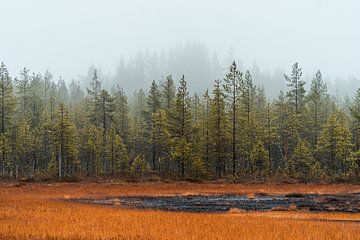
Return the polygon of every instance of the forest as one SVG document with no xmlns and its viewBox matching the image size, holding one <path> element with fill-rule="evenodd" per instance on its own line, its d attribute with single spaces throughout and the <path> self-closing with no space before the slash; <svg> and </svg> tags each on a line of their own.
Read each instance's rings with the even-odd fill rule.
<svg viewBox="0 0 360 240">
<path fill-rule="evenodd" d="M 321 72 L 317 71 L 310 82 L 306 83 L 303 79 L 301 66 L 296 62 L 283 77 L 286 86 L 273 101 L 266 96 L 264 87 L 255 84 L 251 71 L 240 71 L 235 61 L 228 67 L 226 75 L 219 79 L 214 80 L 213 87 L 200 92 L 190 89 L 185 75 L 176 80 L 170 75 L 159 81 L 152 81 L 150 89 L 136 89 L 130 97 L 125 90 L 127 85 L 116 84 L 110 88 L 104 88 L 96 68 L 92 73 L 92 77 L 84 90 L 79 82 L 73 80 L 69 85 L 61 78 L 56 82 L 49 71 L 43 74 L 32 74 L 26 67 L 16 76 L 11 76 L 5 64 L 1 62 L 0 71 L 0 175 L 2 179 L 71 181 L 83 178 L 159 179 L 186 180 L 197 181 L 223 179 L 231 181 L 262 181 L 266 180 L 300 182 L 322 181 L 331 182 L 358 182 L 360 175 L 360 89 L 351 100 L 341 101 L 329 93 Z"/>
</svg>

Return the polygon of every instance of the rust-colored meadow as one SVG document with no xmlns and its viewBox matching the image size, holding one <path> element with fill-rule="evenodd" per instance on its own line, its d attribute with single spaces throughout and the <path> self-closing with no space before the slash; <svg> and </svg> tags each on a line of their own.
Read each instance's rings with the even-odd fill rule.
<svg viewBox="0 0 360 240">
<path fill-rule="evenodd" d="M 203 214 L 136 210 L 81 204 L 59 200 L 69 198 L 126 195 L 163 195 L 186 194 L 237 193 L 253 194 L 261 192 L 270 193 L 289 193 L 293 192 L 314 193 L 339 193 L 360 192 L 360 186 L 356 185 L 263 185 L 225 184 L 214 183 L 202 184 L 180 183 L 118 183 L 33 184 L 19 185 L 12 183 L 0 183 L 0 239 L 166 239 L 330 239 L 360 239 L 360 224 L 354 220 L 360 220 L 360 214 L 310 213 L 297 211 L 283 212 L 247 212 L 233 211 L 223 214 Z"/>
</svg>

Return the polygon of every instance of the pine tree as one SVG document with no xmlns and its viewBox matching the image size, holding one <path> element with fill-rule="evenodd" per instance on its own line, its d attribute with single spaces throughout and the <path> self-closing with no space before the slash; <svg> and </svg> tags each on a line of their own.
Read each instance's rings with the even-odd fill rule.
<svg viewBox="0 0 360 240">
<path fill-rule="evenodd" d="M 128 100 L 123 88 L 117 86 L 112 90 L 112 94 L 114 97 L 114 122 L 116 126 L 117 131 L 123 140 L 124 144 L 128 144 L 129 142 L 129 113 Z"/>
<path fill-rule="evenodd" d="M 175 106 L 176 87 L 175 86 L 174 82 L 171 75 L 169 76 L 167 76 L 165 81 L 162 85 L 162 95 L 161 93 L 162 99 L 161 97 L 162 108 L 165 109 L 166 112 L 168 116 L 169 119 Z"/>
<path fill-rule="evenodd" d="M 349 159 L 352 148 L 349 129 L 347 128 L 347 124 L 343 118 L 334 113 L 328 120 L 321 132 L 318 143 L 317 149 L 317 153 L 320 160 L 324 168 L 327 170 L 328 174 L 340 175 L 340 174 L 345 172 Z"/>
<path fill-rule="evenodd" d="M 353 131 L 353 135 L 355 142 L 355 151 L 356 151 L 360 150 L 360 89 L 358 89 L 355 96 L 352 106 L 350 108 L 350 112 L 352 119 L 353 117 L 352 127 Z"/>
<path fill-rule="evenodd" d="M 325 119 L 324 108 L 324 103 L 327 90 L 326 84 L 323 81 L 322 76 L 320 71 L 318 69 L 315 76 L 312 80 L 308 96 L 307 97 L 312 119 L 312 130 L 311 143 L 315 146 L 316 146 L 321 127 L 324 123 Z"/>
<path fill-rule="evenodd" d="M 146 132 L 146 122 L 144 117 L 144 113 L 146 110 L 146 97 L 145 92 L 141 89 L 139 90 L 134 92 L 133 103 L 131 115 L 131 146 L 132 154 L 135 156 L 139 154 L 145 154 L 147 139 L 145 138 Z"/>
<path fill-rule="evenodd" d="M 99 146 L 102 146 L 102 131 L 91 124 L 82 129 L 81 136 L 80 154 L 81 162 L 82 169 L 84 169 L 86 174 L 92 176 L 94 175 L 97 176 L 103 173 L 103 166 L 101 162 L 102 160 L 102 148 L 99 148 Z"/>
<path fill-rule="evenodd" d="M 179 138 L 183 137 L 188 138 L 191 130 L 190 127 L 191 122 L 190 103 L 189 93 L 187 87 L 187 83 L 185 79 L 184 74 L 180 80 L 180 84 L 177 91 L 176 96 L 175 106 L 174 117 L 174 121 L 172 127 L 174 134 L 177 138 Z"/>
<path fill-rule="evenodd" d="M 241 93 L 241 101 L 244 107 L 246 115 L 247 127 L 251 128 L 250 123 L 250 119 L 252 111 L 255 106 L 256 90 L 256 86 L 254 86 L 252 79 L 252 77 L 249 71 L 247 71 L 244 78 L 244 82 L 243 87 Z"/>
<path fill-rule="evenodd" d="M 131 172 L 134 177 L 138 180 L 141 180 L 146 172 L 148 171 L 148 166 L 143 155 L 137 155 L 133 162 L 131 166 Z"/>
<path fill-rule="evenodd" d="M 201 153 L 202 149 L 201 144 L 201 140 L 202 136 L 201 136 L 203 112 L 203 107 L 200 101 L 200 99 L 196 92 L 190 99 L 190 110 L 192 118 L 191 121 L 191 129 L 192 129 L 191 133 L 190 142 L 192 145 L 194 152 L 196 152 L 199 156 L 200 159 L 201 157 Z"/>
<path fill-rule="evenodd" d="M 128 172 L 128 171 L 130 167 L 129 162 L 129 158 L 127 150 L 119 134 L 117 134 L 116 128 L 114 124 L 110 127 L 108 134 L 108 139 L 106 147 L 107 154 L 106 155 L 108 159 L 106 160 L 109 164 L 109 169 L 111 170 L 111 174 L 113 175 L 121 173 Z"/>
<path fill-rule="evenodd" d="M 207 169 L 209 170 L 211 166 L 210 161 L 210 133 L 209 135 L 210 129 L 210 124 L 211 120 L 210 118 L 211 104 L 211 100 L 209 95 L 209 91 L 208 88 L 205 92 L 203 97 L 204 101 L 204 111 L 202 123 L 203 129 L 203 137 L 202 141 L 204 146 L 203 153 L 205 164 Z"/>
<path fill-rule="evenodd" d="M 34 143 L 30 125 L 26 119 L 20 119 L 13 128 L 12 133 L 12 152 L 14 159 L 16 178 L 18 179 L 22 176 L 26 178 L 31 171 L 32 167 L 31 160 L 32 152 L 34 147 Z"/>
<path fill-rule="evenodd" d="M 158 170 L 160 171 L 161 169 L 167 173 L 169 173 L 170 169 L 170 160 L 168 157 L 170 153 L 171 139 L 166 111 L 162 109 L 158 109 L 155 113 L 152 114 L 152 121 L 153 123 L 151 133 L 151 137 L 150 141 L 153 147 L 155 148 L 156 156 L 154 156 L 158 158 Z"/>
<path fill-rule="evenodd" d="M 2 64 L 1 62 L 0 69 L 0 114 L 1 118 L 0 133 L 3 134 L 8 131 L 9 126 L 12 119 L 12 117 L 14 110 L 15 102 L 15 98 L 13 94 L 13 89 L 12 82 L 7 69 L 3 62 Z"/>
<path fill-rule="evenodd" d="M 211 152 L 212 158 L 215 163 L 217 176 L 220 178 L 225 175 L 227 154 L 226 152 L 227 148 L 228 134 L 228 122 L 226 117 L 225 106 L 225 99 L 224 94 L 220 86 L 221 83 L 220 80 L 216 80 L 213 90 L 213 97 L 211 101 L 210 125 L 211 127 L 210 135 L 211 143 Z"/>
<path fill-rule="evenodd" d="M 254 143 L 252 145 L 251 152 L 250 154 L 251 158 L 250 160 L 253 167 L 251 168 L 252 170 L 253 177 L 257 177 L 261 179 L 265 178 L 269 175 L 270 167 L 269 154 L 265 148 L 263 143 L 260 139 L 256 139 Z"/>
<path fill-rule="evenodd" d="M 43 102 L 44 110 L 42 115 L 41 124 L 43 139 L 43 155 L 42 159 L 44 166 L 45 170 L 46 169 L 48 168 L 48 164 L 51 160 L 50 139 L 50 135 L 52 124 L 49 109 L 48 102 L 50 99 L 49 95 L 50 86 L 51 88 L 52 74 L 48 71 L 46 71 L 43 82 Z"/>
<path fill-rule="evenodd" d="M 292 155 L 289 164 L 290 177 L 291 176 L 295 179 L 307 182 L 312 179 L 319 175 L 320 171 L 320 167 L 319 163 L 315 160 L 306 140 L 298 139 L 296 148 L 295 149 Z"/>
<path fill-rule="evenodd" d="M 256 88 L 253 83 L 251 74 L 248 70 L 245 75 L 240 97 L 241 109 L 240 113 L 239 118 L 244 128 L 241 129 L 242 136 L 239 144 L 243 150 L 241 155 L 244 160 L 244 167 L 243 171 L 253 172 L 251 171 L 252 166 L 251 153 L 255 138 L 255 133 L 254 129 L 255 125 L 255 121 L 260 119 L 255 119 L 254 112 L 256 96 Z"/>
<path fill-rule="evenodd" d="M 112 121 L 113 105 L 113 99 L 110 95 L 106 90 L 101 90 L 99 96 L 99 100 L 98 104 L 97 109 L 99 112 L 99 117 L 101 125 L 102 135 L 102 160 L 103 168 L 105 176 L 107 175 L 108 171 L 108 165 L 106 153 L 107 137 L 107 133 Z"/>
<path fill-rule="evenodd" d="M 41 121 L 42 115 L 44 111 L 43 92 L 41 91 L 43 86 L 42 77 L 40 74 L 33 74 L 30 79 L 29 89 L 28 90 L 29 98 L 27 99 L 28 113 L 31 120 L 31 127 L 33 128 L 37 128 L 41 125 Z"/>
<path fill-rule="evenodd" d="M 9 146 L 9 133 L 8 133 L 14 109 L 15 101 L 13 94 L 12 82 L 7 69 L 4 63 L 1 63 L 0 68 L 0 115 L 1 119 L 0 130 L 1 149 L 0 170 L 3 177 L 5 174 L 5 168 L 9 163 L 11 158 Z"/>
<path fill-rule="evenodd" d="M 54 126 L 53 135 L 53 141 L 54 151 L 53 156 L 56 160 L 59 180 L 62 180 L 64 176 L 72 175 L 75 174 L 78 169 L 79 165 L 78 156 L 78 139 L 77 132 L 76 128 L 74 124 L 70 119 L 67 109 L 66 110 L 61 102 L 59 109 L 58 117 Z"/>
<path fill-rule="evenodd" d="M 66 104 L 69 102 L 69 92 L 64 80 L 63 80 L 60 75 L 60 77 L 57 84 L 58 95 L 61 103 L 62 101 L 65 105 Z"/>
<path fill-rule="evenodd" d="M 237 127 L 238 123 L 237 116 L 237 107 L 238 109 L 237 103 L 239 99 L 241 92 L 241 88 L 243 84 L 242 74 L 237 68 L 235 60 L 230 67 L 229 72 L 224 80 L 225 84 L 224 85 L 224 89 L 226 93 L 226 97 L 230 106 L 230 113 L 232 125 L 231 131 L 232 137 L 232 169 L 233 177 L 236 173 L 237 157 L 236 147 L 237 143 Z"/>
<path fill-rule="evenodd" d="M 98 78 L 97 70 L 95 68 L 92 79 L 90 83 L 90 88 L 87 88 L 88 95 L 89 99 L 89 102 L 91 102 L 91 108 L 90 106 L 91 111 L 90 116 L 89 115 L 91 122 L 95 125 L 93 126 L 99 127 L 100 125 L 100 119 L 98 107 L 100 104 L 100 98 L 101 83 Z"/>
<path fill-rule="evenodd" d="M 174 117 L 171 129 L 176 140 L 174 141 L 181 141 L 179 140 L 185 141 L 188 145 L 191 131 L 191 122 L 190 101 L 189 94 L 186 81 L 184 75 L 183 75 L 180 82 L 176 96 L 175 109 L 174 113 Z M 185 175 L 185 160 L 179 158 L 178 164 L 181 175 L 183 178 Z"/>
<path fill-rule="evenodd" d="M 15 78 L 15 82 L 17 90 L 18 108 L 19 115 L 23 118 L 27 116 L 28 112 L 28 108 L 29 90 L 30 81 L 29 70 L 25 68 L 20 72 L 20 79 Z"/>
<path fill-rule="evenodd" d="M 285 74 L 284 75 L 285 78 L 288 83 L 288 87 L 290 87 L 289 92 L 288 90 L 287 95 L 289 98 L 290 102 L 294 108 L 295 109 L 295 113 L 297 116 L 300 112 L 305 103 L 305 87 L 304 89 L 305 82 L 301 80 L 302 73 L 302 69 L 299 67 L 298 63 L 295 63 L 292 67 L 292 71 L 290 75 L 291 76 L 289 76 Z"/>
<path fill-rule="evenodd" d="M 160 93 L 157 85 L 155 81 L 153 81 L 148 95 L 147 98 L 147 108 L 145 114 L 145 119 L 147 123 L 147 134 L 150 135 L 150 139 L 154 136 L 151 136 L 152 132 L 153 124 L 154 126 L 152 115 L 157 112 L 160 108 Z M 156 151 L 156 147 L 154 143 L 152 143 L 151 146 L 151 151 L 152 167 L 154 171 L 156 168 L 156 157 L 157 153 Z"/>
</svg>

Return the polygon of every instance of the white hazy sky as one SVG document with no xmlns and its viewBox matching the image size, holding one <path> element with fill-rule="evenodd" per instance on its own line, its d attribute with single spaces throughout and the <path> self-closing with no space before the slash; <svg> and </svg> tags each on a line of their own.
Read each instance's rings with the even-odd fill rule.
<svg viewBox="0 0 360 240">
<path fill-rule="evenodd" d="M 91 63 L 102 67 L 105 72 L 113 71 L 123 52 L 127 56 L 139 49 L 159 50 L 189 40 L 201 41 L 211 50 L 217 50 L 221 56 L 232 45 L 236 50 L 236 54 L 248 66 L 255 60 L 262 69 L 272 70 L 278 67 L 289 69 L 295 60 L 299 62 L 305 72 L 312 73 L 319 67 L 330 78 L 351 76 L 360 77 L 360 1 L 354 0 L 253 0 L 249 1 L 239 0 L 106 0 L 0 0 L 0 58 L 9 68 L 12 74 L 16 74 L 25 66 L 36 72 L 44 72 L 48 67 L 57 77 L 60 73 L 67 80 L 85 72 Z"/>
</svg>

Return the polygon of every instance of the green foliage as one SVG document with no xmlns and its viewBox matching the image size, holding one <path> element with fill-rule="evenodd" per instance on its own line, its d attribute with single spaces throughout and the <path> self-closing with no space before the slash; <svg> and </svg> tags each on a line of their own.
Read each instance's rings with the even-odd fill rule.
<svg viewBox="0 0 360 240">
<path fill-rule="evenodd" d="M 292 178 L 303 181 L 307 182 L 312 179 L 314 179 L 319 176 L 320 172 L 320 165 L 315 159 L 308 145 L 309 145 L 307 141 L 306 140 L 298 139 L 298 142 L 294 151 L 291 157 L 288 167 L 289 174 Z"/>
<path fill-rule="evenodd" d="M 253 75 L 248 71 L 242 73 L 234 61 L 229 68 L 223 82 L 216 80 L 212 89 L 206 90 L 203 96 L 189 88 L 184 75 L 176 88 L 171 76 L 160 82 L 155 78 L 149 89 L 138 89 L 129 99 L 123 87 L 117 85 L 108 90 L 108 81 L 102 86 L 101 71 L 92 68 L 86 78 L 88 85 L 86 97 L 82 89 L 83 82 L 72 81 L 68 86 L 66 80 L 61 78 L 55 83 L 50 72 L 29 74 L 29 70 L 24 68 L 18 77 L 12 78 L 4 64 L 0 64 L 0 176 L 6 178 L 45 178 L 56 175 L 63 180 L 74 177 L 79 173 L 94 177 L 118 176 L 127 177 L 129 173 L 142 180 L 151 165 L 151 173 L 166 178 L 175 176 L 179 179 L 226 179 L 230 177 L 235 180 L 262 179 L 280 176 L 302 181 L 313 181 L 320 176 L 328 180 L 359 180 L 360 114 L 360 89 L 353 100 L 348 97 L 342 100 L 328 94 L 321 72 L 317 71 L 306 94 L 301 68 L 295 63 L 290 74 L 284 76 L 289 86 L 285 93 L 281 91 L 277 100 L 269 101 L 262 86 L 255 85 L 257 72 Z"/>
<path fill-rule="evenodd" d="M 119 174 L 128 172 L 130 168 L 129 161 L 129 156 L 126 147 L 123 142 L 119 134 L 117 134 L 116 129 L 114 125 L 112 125 L 109 131 L 108 135 L 108 139 L 106 147 L 107 157 L 107 161 L 109 164 L 110 173 L 114 176 Z"/>
<path fill-rule="evenodd" d="M 131 165 L 131 169 L 130 169 L 132 176 L 138 180 L 141 180 L 144 176 L 144 175 L 148 170 L 149 168 L 147 163 L 143 155 L 137 155 L 132 164 Z"/>
<path fill-rule="evenodd" d="M 232 149 L 232 172 L 234 176 L 236 174 L 237 158 L 237 153 L 236 148 L 238 141 L 237 131 L 238 121 L 238 103 L 241 93 L 243 96 L 245 91 L 241 92 L 243 85 L 242 73 L 238 70 L 235 60 L 230 67 L 229 72 L 224 80 L 225 84 L 224 85 L 224 90 L 226 94 L 227 101 L 229 106 L 229 114 L 231 123 Z M 215 83 L 215 89 L 218 83 Z"/>
<path fill-rule="evenodd" d="M 229 141 L 228 120 L 226 113 L 225 106 L 225 97 L 223 92 L 220 87 L 220 81 L 216 79 L 213 91 L 213 98 L 211 99 L 210 116 L 210 149 L 211 159 L 215 166 L 215 171 L 218 177 L 220 178 L 225 175 L 226 168 L 226 164 L 225 160 L 228 158 L 228 154 L 227 150 Z"/>
<path fill-rule="evenodd" d="M 301 110 L 305 103 L 305 91 L 304 84 L 305 86 L 305 81 L 301 80 L 302 73 L 302 69 L 299 67 L 298 63 L 296 63 L 292 66 L 292 70 L 290 74 L 290 75 L 283 74 L 288 84 L 287 86 L 290 88 L 286 95 L 288 96 L 291 104 L 294 108 L 296 114 L 298 114 Z"/>
<path fill-rule="evenodd" d="M 57 118 L 54 125 L 52 137 L 53 147 L 53 156 L 57 164 L 58 172 L 58 176 L 60 180 L 65 176 L 74 175 L 78 169 L 80 163 L 78 157 L 79 152 L 78 149 L 78 137 L 76 128 L 74 124 L 70 119 L 67 109 L 64 108 L 63 104 L 60 104 L 59 111 Z"/>
<path fill-rule="evenodd" d="M 350 134 L 345 118 L 334 113 L 328 120 L 323 129 L 320 135 L 317 148 L 317 155 L 328 174 L 340 175 L 346 173 L 349 169 L 349 156 L 352 150 L 352 146 Z"/>
<path fill-rule="evenodd" d="M 260 139 L 256 139 L 255 142 L 252 147 L 250 153 L 250 159 L 252 167 L 252 169 L 251 173 L 252 173 L 254 177 L 257 177 L 262 179 L 268 177 L 270 172 L 270 166 L 269 157 L 268 153 Z"/>
</svg>

